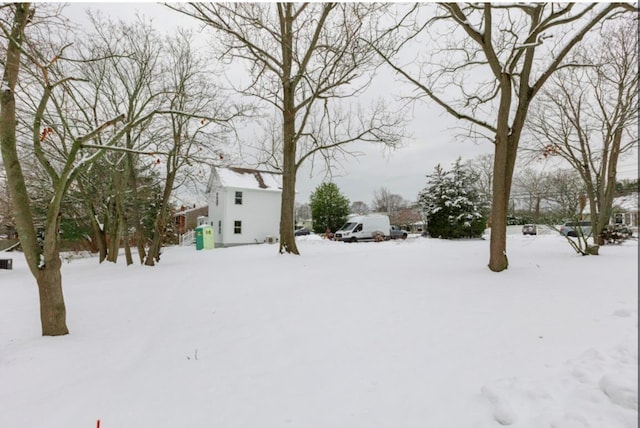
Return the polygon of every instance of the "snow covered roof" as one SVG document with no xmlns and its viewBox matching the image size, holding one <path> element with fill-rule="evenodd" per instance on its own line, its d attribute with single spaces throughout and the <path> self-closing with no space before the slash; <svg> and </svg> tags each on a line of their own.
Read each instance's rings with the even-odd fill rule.
<svg viewBox="0 0 640 428">
<path fill-rule="evenodd" d="M 614 198 L 613 202 L 613 206 L 629 212 L 638 211 L 638 192 L 633 192 L 633 193 L 615 198 Z"/>
<path fill-rule="evenodd" d="M 281 191 L 282 187 L 282 178 L 281 174 L 273 172 L 263 171 L 245 168 L 231 167 L 226 168 L 216 168 L 216 172 L 218 177 L 220 186 L 225 187 L 258 190 L 256 189 Z"/>
<path fill-rule="evenodd" d="M 175 212 L 174 216 L 185 215 L 193 213 L 197 213 L 200 212 L 206 214 L 208 211 L 208 205 L 204 205 L 206 206 L 202 206 L 187 208 L 183 205 L 179 210 Z"/>
<path fill-rule="evenodd" d="M 627 195 L 621 196 L 614 198 L 612 203 L 612 207 L 617 208 L 625 212 L 638 212 L 638 192 L 634 192 Z M 588 203 L 587 204 L 582 212 L 584 214 L 590 214 L 590 207 Z"/>
</svg>

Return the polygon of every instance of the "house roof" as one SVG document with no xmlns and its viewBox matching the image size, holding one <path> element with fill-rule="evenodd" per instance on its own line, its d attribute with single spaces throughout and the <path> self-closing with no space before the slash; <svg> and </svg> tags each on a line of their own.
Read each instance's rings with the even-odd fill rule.
<svg viewBox="0 0 640 428">
<path fill-rule="evenodd" d="M 623 196 L 615 197 L 612 203 L 612 207 L 617 208 L 625 212 L 638 212 L 639 205 L 639 201 L 638 192 L 633 192 Z M 590 214 L 590 207 L 588 203 L 583 210 L 583 214 Z"/>
<path fill-rule="evenodd" d="M 217 168 L 216 170 L 221 186 L 226 187 L 246 189 L 256 189 L 282 191 L 282 175 L 278 173 L 245 168 L 231 167 L 226 168 Z"/>
<path fill-rule="evenodd" d="M 638 212 L 638 202 L 639 204 L 638 192 L 634 192 L 627 195 L 614 198 L 613 202 L 613 206 L 619 207 L 621 209 L 628 212 Z"/>
<path fill-rule="evenodd" d="M 174 217 L 181 216 L 185 216 L 193 214 L 208 214 L 208 205 L 204 206 L 188 208 L 187 208 L 183 206 L 179 210 L 174 213 Z"/>
</svg>

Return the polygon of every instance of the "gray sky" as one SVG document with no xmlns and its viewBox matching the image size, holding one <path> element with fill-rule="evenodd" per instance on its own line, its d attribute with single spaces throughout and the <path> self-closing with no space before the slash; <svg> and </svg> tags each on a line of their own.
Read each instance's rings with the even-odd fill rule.
<svg viewBox="0 0 640 428">
<path fill-rule="evenodd" d="M 407 130 L 412 137 L 404 141 L 403 147 L 389 153 L 376 146 L 361 144 L 352 145 L 353 151 L 362 152 L 361 156 L 345 159 L 334 171 L 333 181 L 351 201 L 362 201 L 370 205 L 375 190 L 384 187 L 410 201 L 416 200 L 417 194 L 425 186 L 425 175 L 432 173 L 435 165 L 440 164 L 446 168 L 459 157 L 467 160 L 482 154 L 490 154 L 493 150 L 492 144 L 485 142 L 480 143 L 455 137 L 462 132 L 458 127 L 465 125 L 454 119 L 433 103 L 420 103 L 415 105 Z M 202 26 L 190 19 L 155 3 L 74 3 L 67 6 L 66 13 L 74 22 L 81 22 L 86 8 L 101 10 L 105 15 L 125 20 L 133 19 L 136 10 L 153 20 L 157 28 L 162 31 L 171 31 L 179 25 L 197 30 Z M 319 164 L 313 171 L 308 163 L 299 173 L 297 179 L 298 203 L 308 202 L 309 195 L 326 177 Z M 385 93 L 403 90 L 403 86 L 390 71 L 382 73 L 383 77 L 370 90 Z M 619 165 L 619 178 L 637 178 L 638 164 L 637 154 L 635 154 L 622 160 Z M 204 30 L 203 41 L 211 34 Z"/>
</svg>

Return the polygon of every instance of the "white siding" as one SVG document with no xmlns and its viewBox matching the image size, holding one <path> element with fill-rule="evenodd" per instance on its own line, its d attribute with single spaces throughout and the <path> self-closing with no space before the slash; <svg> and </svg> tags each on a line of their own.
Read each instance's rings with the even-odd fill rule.
<svg viewBox="0 0 640 428">
<path fill-rule="evenodd" d="M 280 206 L 281 202 L 281 190 L 275 186 L 277 180 L 268 173 L 262 173 L 262 180 L 272 185 L 266 189 L 258 187 L 258 182 L 253 174 L 244 174 L 230 173 L 224 169 L 217 170 L 213 168 L 208 188 L 209 194 L 209 221 L 213 228 L 216 247 L 261 243 L 265 242 L 268 235 L 279 239 Z M 242 222 L 242 229 L 240 234 L 234 233 L 235 220 Z M 235 201 L 236 192 L 242 192 L 242 205 L 236 205 Z"/>
<path fill-rule="evenodd" d="M 248 244 L 263 243 L 268 236 L 279 237 L 280 206 L 281 200 L 281 192 L 265 190 L 253 190 L 230 188 L 211 188 L 209 206 L 209 220 L 214 230 L 214 238 L 216 246 L 224 246 Z M 235 191 L 243 192 L 242 205 L 235 205 Z M 242 234 L 234 234 L 234 227 L 235 221 L 242 221 Z M 218 207 L 215 203 L 216 193 L 218 193 Z M 219 222 L 221 222 L 221 227 L 219 230 Z"/>
<path fill-rule="evenodd" d="M 226 234 L 224 231 L 224 226 L 226 223 L 224 202 L 226 191 L 224 188 L 216 187 L 211 189 L 209 196 L 209 221 L 213 228 L 214 232 L 214 241 L 216 246 L 224 246 Z M 218 204 L 216 204 L 216 196 L 218 199 Z"/>
<path fill-rule="evenodd" d="M 231 245 L 263 243 L 267 236 L 279 237 L 280 192 L 274 191 L 228 188 L 226 192 L 225 203 L 226 208 L 223 221 L 223 245 Z M 235 205 L 235 191 L 241 191 L 243 195 L 242 200 L 242 205 Z M 242 234 L 234 234 L 235 221 L 242 221 Z"/>
</svg>

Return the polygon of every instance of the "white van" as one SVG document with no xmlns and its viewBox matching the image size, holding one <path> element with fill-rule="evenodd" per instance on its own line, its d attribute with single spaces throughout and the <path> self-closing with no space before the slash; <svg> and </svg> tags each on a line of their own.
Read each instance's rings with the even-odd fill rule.
<svg viewBox="0 0 640 428">
<path fill-rule="evenodd" d="M 367 214 L 369 215 L 356 216 L 350 217 L 345 225 L 342 226 L 334 235 L 334 240 L 349 242 L 356 242 L 362 240 L 370 240 L 374 239 L 374 233 L 381 233 L 387 241 L 390 237 L 390 221 L 388 215 L 384 214 Z"/>
</svg>

